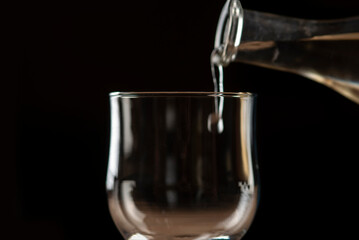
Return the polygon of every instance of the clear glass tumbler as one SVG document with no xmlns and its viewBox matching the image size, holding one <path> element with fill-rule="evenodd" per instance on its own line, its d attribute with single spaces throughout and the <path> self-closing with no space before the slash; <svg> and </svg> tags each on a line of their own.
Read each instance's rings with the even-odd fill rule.
<svg viewBox="0 0 359 240">
<path fill-rule="evenodd" d="M 255 131 L 254 127 L 255 119 L 254 109 L 255 105 L 255 96 L 249 93 L 199 92 L 116 92 L 110 94 L 111 110 L 111 137 L 107 179 L 106 183 L 110 212 L 117 227 L 125 239 L 240 239 L 249 227 L 254 217 L 258 200 L 258 170 L 256 162 Z M 219 99 L 223 103 L 219 112 L 217 103 Z"/>
</svg>

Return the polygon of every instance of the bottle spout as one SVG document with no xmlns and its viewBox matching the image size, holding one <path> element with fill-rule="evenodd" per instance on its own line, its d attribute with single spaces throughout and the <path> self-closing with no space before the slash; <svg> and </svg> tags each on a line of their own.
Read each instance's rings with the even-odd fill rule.
<svg viewBox="0 0 359 240">
<path fill-rule="evenodd" d="M 217 65 L 225 66 L 235 59 L 236 53 L 241 41 L 242 30 L 243 24 L 243 9 L 239 0 L 227 0 L 225 4 L 222 9 L 219 20 L 217 26 L 216 34 L 215 38 L 214 49 L 211 56 L 211 62 Z"/>
</svg>

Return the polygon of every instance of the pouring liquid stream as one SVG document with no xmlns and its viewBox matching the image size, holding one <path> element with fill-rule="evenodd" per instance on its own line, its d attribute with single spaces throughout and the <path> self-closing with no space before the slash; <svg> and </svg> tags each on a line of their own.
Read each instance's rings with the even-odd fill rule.
<svg viewBox="0 0 359 240">
<path fill-rule="evenodd" d="M 208 117 L 208 128 L 211 132 L 215 129 L 220 134 L 223 130 L 223 125 L 222 114 L 224 106 L 224 100 L 220 93 L 224 91 L 224 77 L 223 68 L 229 64 L 234 59 L 241 40 L 243 21 L 243 10 L 239 0 L 228 0 L 224 6 L 221 13 L 217 27 L 215 39 L 214 49 L 211 54 L 210 60 L 212 77 L 214 86 L 214 92 L 218 92 L 218 97 L 215 98 L 215 112 Z"/>
</svg>

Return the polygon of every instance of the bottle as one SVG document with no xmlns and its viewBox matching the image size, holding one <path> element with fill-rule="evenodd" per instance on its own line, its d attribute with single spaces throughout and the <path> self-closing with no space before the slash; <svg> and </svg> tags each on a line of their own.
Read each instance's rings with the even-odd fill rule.
<svg viewBox="0 0 359 240">
<path fill-rule="evenodd" d="M 231 7 L 234 0 L 228 0 L 222 11 L 220 19 L 218 23 L 216 36 L 217 48 L 223 50 L 230 49 L 218 55 L 216 60 L 220 65 L 225 66 L 232 62 L 240 62 L 267 68 L 294 73 L 315 81 L 329 87 L 355 102 L 359 104 L 359 16 L 350 18 L 334 20 L 307 20 L 287 17 L 243 9 L 243 23 L 233 23 Z M 241 35 L 237 34 L 235 39 L 228 39 L 228 33 L 234 24 L 242 26 Z M 240 44 L 237 43 L 240 37 Z"/>
</svg>

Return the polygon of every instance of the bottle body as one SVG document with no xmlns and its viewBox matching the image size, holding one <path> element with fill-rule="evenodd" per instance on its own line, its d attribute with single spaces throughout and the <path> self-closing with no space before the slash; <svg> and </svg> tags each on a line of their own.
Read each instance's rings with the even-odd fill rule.
<svg viewBox="0 0 359 240">
<path fill-rule="evenodd" d="M 352 39 L 348 38 L 347 40 L 337 39 L 339 40 L 319 40 L 313 39 L 309 40 L 266 42 L 251 42 L 243 43 L 238 49 L 235 61 L 241 62 L 267 68 L 294 73 L 315 81 L 324 85 L 334 90 L 353 101 L 359 104 L 359 62 L 358 58 L 359 52 L 359 39 Z"/>
</svg>

